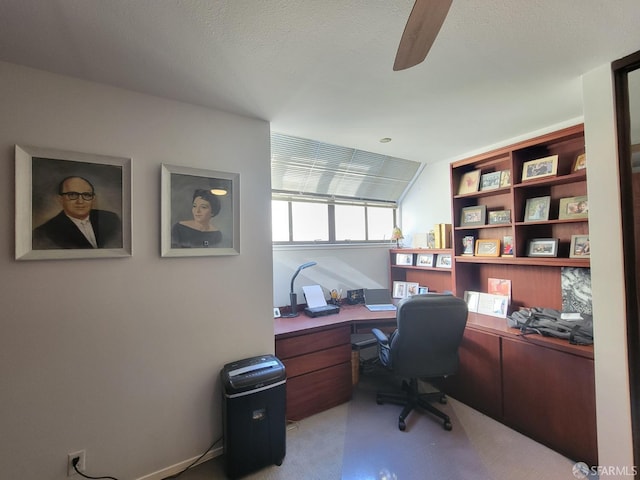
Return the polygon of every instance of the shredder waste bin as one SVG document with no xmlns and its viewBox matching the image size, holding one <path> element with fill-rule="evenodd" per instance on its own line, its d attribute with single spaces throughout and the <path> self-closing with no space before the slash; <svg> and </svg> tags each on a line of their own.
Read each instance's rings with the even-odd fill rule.
<svg viewBox="0 0 640 480">
<path fill-rule="evenodd" d="M 221 371 L 221 378 L 223 397 L 222 402 L 225 470 L 228 477 L 233 479 L 243 476 L 270 465 L 282 465 L 286 451 L 286 378 L 285 367 L 279 359 L 272 355 L 262 355 L 232 362 L 225 365 Z"/>
</svg>

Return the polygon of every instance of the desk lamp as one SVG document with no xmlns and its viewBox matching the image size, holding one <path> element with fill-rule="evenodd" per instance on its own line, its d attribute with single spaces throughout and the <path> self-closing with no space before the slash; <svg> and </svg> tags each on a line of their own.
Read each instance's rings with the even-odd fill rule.
<svg viewBox="0 0 640 480">
<path fill-rule="evenodd" d="M 298 267 L 291 279 L 290 298 L 291 310 L 289 314 L 282 315 L 283 317 L 290 318 L 298 316 L 297 309 L 297 295 L 294 291 L 294 281 L 297 276 L 300 272 L 300 271 L 304 269 L 318 264 L 313 261 L 309 262 L 303 264 Z"/>
</svg>

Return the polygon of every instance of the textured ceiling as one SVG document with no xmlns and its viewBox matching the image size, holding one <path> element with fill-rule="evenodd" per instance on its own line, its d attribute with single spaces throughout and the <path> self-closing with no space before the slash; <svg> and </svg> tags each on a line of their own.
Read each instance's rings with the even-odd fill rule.
<svg viewBox="0 0 640 480">
<path fill-rule="evenodd" d="M 263 119 L 271 122 L 273 131 L 427 163 L 456 157 L 507 139 L 582 117 L 581 74 L 640 49 L 640 2 L 636 0 L 455 0 L 444 25 L 425 62 L 402 72 L 392 72 L 396 49 L 413 2 L 408 0 L 0 0 L 0 60 Z M 379 144 L 381 137 L 392 137 L 391 143 Z"/>
</svg>

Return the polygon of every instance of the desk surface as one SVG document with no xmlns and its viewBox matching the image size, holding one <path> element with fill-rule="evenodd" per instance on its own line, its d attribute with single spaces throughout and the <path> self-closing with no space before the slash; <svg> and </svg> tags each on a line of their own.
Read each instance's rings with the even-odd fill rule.
<svg viewBox="0 0 640 480">
<path fill-rule="evenodd" d="M 342 305 L 338 314 L 329 315 L 312 318 L 301 312 L 298 317 L 288 318 L 283 317 L 274 319 L 274 332 L 277 337 L 283 337 L 289 334 L 298 334 L 304 331 L 313 331 L 340 324 L 357 322 L 376 321 L 394 321 L 396 316 L 396 311 L 387 311 L 371 312 L 363 305 Z"/>
<path fill-rule="evenodd" d="M 321 330 L 341 324 L 353 324 L 372 322 L 388 323 L 394 321 L 396 316 L 396 311 L 371 312 L 363 305 L 343 305 L 338 314 L 324 316 L 312 318 L 301 312 L 298 317 L 290 318 L 274 318 L 274 332 L 277 339 Z M 475 313 L 469 313 L 467 327 L 489 333 L 523 340 L 543 346 L 593 359 L 593 346 L 582 346 L 572 345 L 566 340 L 542 336 L 534 334 L 523 336 L 518 329 L 510 328 L 507 324 L 506 319 L 488 316 Z"/>
</svg>

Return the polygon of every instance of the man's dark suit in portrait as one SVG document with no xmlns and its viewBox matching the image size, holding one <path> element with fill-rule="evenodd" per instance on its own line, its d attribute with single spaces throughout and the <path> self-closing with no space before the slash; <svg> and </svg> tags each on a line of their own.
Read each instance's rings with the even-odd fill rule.
<svg viewBox="0 0 640 480">
<path fill-rule="evenodd" d="M 58 200 L 62 208 L 61 212 L 43 224 L 33 230 L 32 249 L 79 249 L 102 248 L 121 248 L 123 244 L 122 237 L 122 228 L 120 218 L 114 213 L 92 208 L 95 198 L 94 186 L 86 179 L 74 176 L 65 178 L 59 185 L 58 192 Z"/>
</svg>

